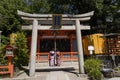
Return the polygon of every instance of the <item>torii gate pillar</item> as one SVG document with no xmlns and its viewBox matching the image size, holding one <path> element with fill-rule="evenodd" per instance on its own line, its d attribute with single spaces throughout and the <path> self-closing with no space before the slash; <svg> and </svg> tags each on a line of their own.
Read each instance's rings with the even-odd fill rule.
<svg viewBox="0 0 120 80">
<path fill-rule="evenodd" d="M 30 77 L 35 76 L 35 68 L 36 56 L 37 42 L 37 30 L 38 24 L 38 20 L 34 19 L 33 21 L 32 32 L 32 38 L 31 47 L 30 58 L 29 71 L 29 75 Z"/>
<path fill-rule="evenodd" d="M 79 69 L 79 73 L 85 74 L 83 73 L 85 73 L 84 68 L 84 58 L 83 53 L 82 42 L 81 31 L 80 26 L 80 22 L 78 18 L 76 21 L 76 30 L 77 42 L 77 46 L 78 50 L 77 48 L 78 52 L 78 59 Z"/>
</svg>

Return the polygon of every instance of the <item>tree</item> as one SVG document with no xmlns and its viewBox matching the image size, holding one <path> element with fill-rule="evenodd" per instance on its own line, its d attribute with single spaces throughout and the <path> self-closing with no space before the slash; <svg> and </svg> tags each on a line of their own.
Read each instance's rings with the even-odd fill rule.
<svg viewBox="0 0 120 80">
<path fill-rule="evenodd" d="M 118 25 L 120 25 L 120 1 L 118 0 L 105 0 L 104 3 L 103 13 L 104 17 L 105 20 L 104 20 L 107 25 L 107 31 L 108 33 L 113 32 L 120 32 L 120 29 Z"/>
<path fill-rule="evenodd" d="M 31 7 L 32 14 L 33 13 L 41 13 L 39 14 L 44 13 L 49 13 L 50 5 L 48 2 L 48 0 L 28 0 L 28 2 Z"/>
<path fill-rule="evenodd" d="M 4 31 L 3 32 L 2 34 L 8 36 L 10 33 L 18 31 L 21 31 L 21 25 L 22 21 L 18 15 L 17 16 L 17 11 L 18 9 L 24 11 L 29 12 L 27 11 L 31 11 L 30 10 L 28 5 L 26 5 L 26 0 L 0 0 L 0 30 Z"/>
<path fill-rule="evenodd" d="M 56 13 L 60 13 L 65 14 L 63 13 L 72 14 L 77 14 L 84 13 L 94 10 L 92 11 L 96 11 L 98 13 L 99 11 L 100 13 L 103 7 L 102 2 L 103 4 L 103 0 L 76 0 L 78 1 L 74 0 L 65 0 L 67 1 L 61 0 L 49 0 L 49 2 L 51 5 L 51 10 L 50 8 L 51 12 Z"/>
</svg>

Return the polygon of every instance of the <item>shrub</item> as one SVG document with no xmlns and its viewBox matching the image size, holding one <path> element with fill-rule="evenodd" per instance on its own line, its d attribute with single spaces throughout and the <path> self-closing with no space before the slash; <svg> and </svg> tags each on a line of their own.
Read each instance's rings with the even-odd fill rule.
<svg viewBox="0 0 120 80">
<path fill-rule="evenodd" d="M 89 71 L 91 72 L 88 73 L 88 77 L 89 76 L 91 80 L 101 80 L 102 73 L 97 69 L 96 68 Z"/>
<path fill-rule="evenodd" d="M 15 56 L 14 61 L 15 66 L 20 67 L 24 65 L 24 66 L 28 65 L 29 57 L 28 51 L 27 40 L 24 33 L 21 32 L 20 34 L 18 31 L 17 36 L 15 40 L 15 45 L 17 48 L 15 52 Z"/>
<path fill-rule="evenodd" d="M 102 73 L 100 71 L 100 66 L 101 68 L 102 61 L 95 59 L 87 59 L 85 62 L 84 67 L 86 72 L 91 79 L 92 77 L 92 80 L 100 80 L 101 79 Z"/>
</svg>

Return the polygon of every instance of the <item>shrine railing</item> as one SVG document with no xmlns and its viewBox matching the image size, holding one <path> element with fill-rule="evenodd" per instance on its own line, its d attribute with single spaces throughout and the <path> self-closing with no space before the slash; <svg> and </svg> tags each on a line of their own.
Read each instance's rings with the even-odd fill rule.
<svg viewBox="0 0 120 80">
<path fill-rule="evenodd" d="M 60 52 L 61 61 L 62 60 L 78 60 L 78 53 L 76 52 Z M 49 52 L 43 52 L 39 53 L 39 51 L 36 56 L 36 60 L 39 61 L 48 61 L 50 56 Z"/>
<path fill-rule="evenodd" d="M 10 65 L 6 66 L 0 66 L 0 74 L 10 74 L 10 77 L 13 77 L 13 71 L 14 73 L 13 69 L 13 65 Z"/>
</svg>

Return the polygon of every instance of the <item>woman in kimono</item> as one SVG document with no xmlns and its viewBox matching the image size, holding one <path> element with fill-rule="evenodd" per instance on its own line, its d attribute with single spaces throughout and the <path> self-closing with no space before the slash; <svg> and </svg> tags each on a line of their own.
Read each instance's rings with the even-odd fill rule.
<svg viewBox="0 0 120 80">
<path fill-rule="evenodd" d="M 50 60 L 49 63 L 50 61 L 50 66 L 54 66 L 54 59 L 55 51 L 53 50 L 51 51 L 50 52 Z"/>
<path fill-rule="evenodd" d="M 57 66 L 60 66 L 61 62 L 60 55 L 60 51 L 56 50 L 56 58 Z"/>
</svg>

